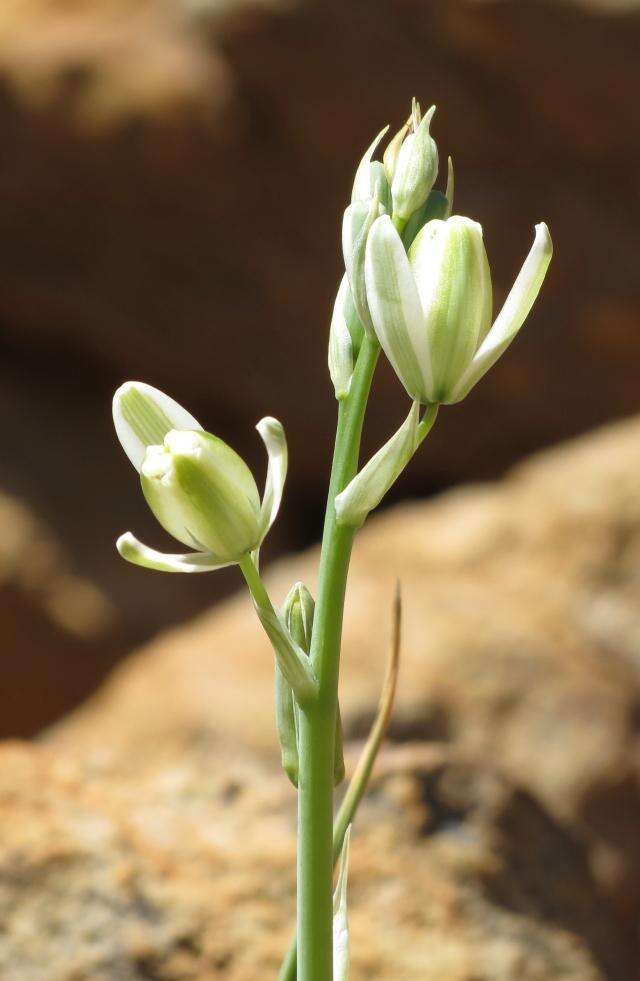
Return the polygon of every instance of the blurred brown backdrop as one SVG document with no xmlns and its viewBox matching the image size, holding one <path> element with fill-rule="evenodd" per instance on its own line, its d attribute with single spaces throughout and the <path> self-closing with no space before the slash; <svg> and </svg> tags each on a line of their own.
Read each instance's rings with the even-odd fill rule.
<svg viewBox="0 0 640 981">
<path fill-rule="evenodd" d="M 253 426 L 267 412 L 283 419 L 290 439 L 291 469 L 283 518 L 269 541 L 268 557 L 317 537 L 335 415 L 326 368 L 327 326 L 340 269 L 339 226 L 357 159 L 381 124 L 400 125 L 412 95 L 439 106 L 433 131 L 443 158 L 452 153 L 457 173 L 457 210 L 482 221 L 499 301 L 529 248 L 534 221 L 547 219 L 557 248 L 551 272 L 529 324 L 509 354 L 464 404 L 446 411 L 427 449 L 414 463 L 398 493 L 424 495 L 458 481 L 496 475 L 527 451 L 639 408 L 638 261 L 640 137 L 637 109 L 640 16 L 637 3 L 452 0 L 364 2 L 161 0 L 4 0 L 0 12 L 0 395 L 3 418 L 0 487 L 9 497 L 1 510 L 0 587 L 6 707 L 0 726 L 5 734 L 33 732 L 83 697 L 127 648 L 236 587 L 233 571 L 195 579 L 144 574 L 120 562 L 112 543 L 128 527 L 159 547 L 166 543 L 142 504 L 135 477 L 111 434 L 110 392 L 125 377 L 140 377 L 169 391 L 262 471 L 265 466 Z M 405 400 L 395 377 L 385 366 L 379 373 L 367 425 L 367 447 L 376 446 L 401 418 Z"/>
</svg>

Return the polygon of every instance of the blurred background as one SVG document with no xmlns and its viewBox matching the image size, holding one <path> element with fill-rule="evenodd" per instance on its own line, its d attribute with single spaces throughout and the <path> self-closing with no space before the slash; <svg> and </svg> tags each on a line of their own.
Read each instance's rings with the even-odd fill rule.
<svg viewBox="0 0 640 981">
<path fill-rule="evenodd" d="M 2 735 L 32 735 L 88 695 L 123 654 L 168 625 L 180 622 L 238 586 L 234 571 L 203 577 L 146 575 L 119 560 L 113 542 L 127 528 L 157 547 L 166 547 L 112 431 L 109 398 L 122 379 L 138 377 L 167 390 L 263 473 L 266 461 L 253 425 L 265 414 L 277 415 L 287 427 L 291 464 L 285 508 L 265 551 L 267 560 L 318 539 L 336 410 L 325 366 L 329 316 L 341 270 L 339 228 L 357 160 L 381 125 L 401 126 L 412 95 L 438 107 L 433 129 L 443 159 L 452 154 L 456 168 L 456 210 L 482 222 L 499 303 L 529 248 L 536 220 L 549 222 L 557 251 L 540 301 L 516 345 L 464 403 L 445 412 L 426 450 L 417 457 L 395 495 L 426 496 L 462 481 L 494 477 L 529 452 L 640 407 L 638 237 L 640 213 L 639 3 L 598 0 L 432 0 L 3 0 L 0 10 L 0 406 L 4 421 L 0 457 L 0 622 L 4 639 Z M 405 395 L 387 365 L 380 366 L 367 423 L 365 446 L 370 450 L 395 429 L 405 410 Z"/>
</svg>

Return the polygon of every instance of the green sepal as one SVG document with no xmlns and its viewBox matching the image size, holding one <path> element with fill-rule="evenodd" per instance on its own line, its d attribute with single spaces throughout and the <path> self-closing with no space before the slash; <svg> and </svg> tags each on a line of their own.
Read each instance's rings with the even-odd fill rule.
<svg viewBox="0 0 640 981">
<path fill-rule="evenodd" d="M 298 788 L 299 767 L 297 721 L 297 708 L 291 687 L 284 677 L 280 668 L 276 662 L 275 671 L 275 692 L 276 724 L 277 734 L 281 752 L 281 762 L 283 770 L 294 787 Z"/>
<path fill-rule="evenodd" d="M 282 767 L 293 785 L 298 787 L 299 764 L 298 747 L 299 709 L 290 687 L 279 669 L 276 665 L 276 725 L 281 751 Z M 308 655 L 311 647 L 312 634 L 315 605 L 312 595 L 303 582 L 296 582 L 290 590 L 282 607 L 282 617 L 293 642 L 297 645 L 298 649 Z M 334 785 L 338 786 L 344 778 L 345 770 L 343 751 L 343 732 L 339 705 L 336 716 L 334 767 Z"/>
<path fill-rule="evenodd" d="M 436 219 L 444 220 L 448 217 L 449 203 L 448 198 L 441 191 L 434 189 L 430 193 L 426 201 L 420 209 L 412 214 L 408 221 L 402 234 L 402 239 L 407 251 L 418 233 L 427 222 Z"/>
</svg>

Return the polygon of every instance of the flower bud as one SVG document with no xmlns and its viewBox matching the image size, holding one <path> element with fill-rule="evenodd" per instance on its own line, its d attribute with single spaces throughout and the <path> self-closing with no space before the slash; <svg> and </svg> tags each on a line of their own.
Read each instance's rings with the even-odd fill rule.
<svg viewBox="0 0 640 981">
<path fill-rule="evenodd" d="M 461 400 L 498 359 L 519 331 L 538 294 L 552 255 L 552 244 L 547 225 L 537 224 L 534 244 L 499 315 L 491 327 L 491 278 L 480 225 L 464 217 L 454 216 L 445 221 L 433 220 L 423 226 L 407 254 L 399 234 L 387 216 L 382 216 L 373 224 L 367 240 L 365 266 L 367 301 L 377 337 L 411 398 L 422 403 L 454 403 Z"/>
<path fill-rule="evenodd" d="M 333 383 L 336 397 L 339 401 L 349 393 L 354 366 L 364 335 L 364 329 L 355 309 L 346 273 L 342 280 L 335 300 L 329 335 L 328 362 L 331 379 Z"/>
<path fill-rule="evenodd" d="M 367 237 L 374 222 L 379 216 L 380 208 L 377 192 L 369 202 L 354 202 L 344 211 L 342 230 L 342 244 L 346 273 L 356 314 L 365 331 L 371 336 L 375 336 L 367 300 L 364 269 Z"/>
<path fill-rule="evenodd" d="M 385 150 L 383 156 L 383 163 L 388 182 L 392 182 L 395 170 L 400 149 L 409 129 L 411 119 L 409 119 L 390 141 Z"/>
<path fill-rule="evenodd" d="M 282 757 L 283 768 L 294 786 L 298 786 L 298 755 L 297 742 L 298 720 L 298 707 L 284 676 L 276 665 L 276 722 Z M 292 639 L 299 649 L 310 654 L 315 606 L 312 595 L 303 582 L 296 582 L 288 594 L 282 607 L 282 617 Z M 338 706 L 336 720 L 334 763 L 334 785 L 338 785 L 344 777 L 343 738 L 340 711 Z"/>
<path fill-rule="evenodd" d="M 420 122 L 419 115 L 419 107 L 415 104 L 412 122 L 412 132 L 403 140 L 394 162 L 391 189 L 393 205 L 393 216 L 405 222 L 424 204 L 434 184 L 438 170 L 438 153 L 436 144 L 429 132 L 430 123 L 435 111 L 434 105 Z"/>
<path fill-rule="evenodd" d="M 313 598 L 304 583 L 297 581 L 288 593 L 283 606 L 283 616 L 288 629 L 295 643 L 308 654 L 310 652 L 315 604 Z"/>
<path fill-rule="evenodd" d="M 162 445 L 148 446 L 141 468 L 142 489 L 148 504 L 161 525 L 176 539 L 200 551 L 211 551 L 223 562 L 235 562 L 259 545 L 261 537 L 261 507 L 259 493 L 252 475 L 243 460 L 221 440 L 205 432 L 171 430 L 165 437 Z"/>
</svg>

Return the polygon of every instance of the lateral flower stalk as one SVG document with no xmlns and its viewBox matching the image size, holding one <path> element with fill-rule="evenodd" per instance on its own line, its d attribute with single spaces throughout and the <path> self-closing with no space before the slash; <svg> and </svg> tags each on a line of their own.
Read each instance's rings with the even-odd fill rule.
<svg viewBox="0 0 640 981">
<path fill-rule="evenodd" d="M 405 421 L 387 443 L 379 450 L 336 498 L 335 505 L 338 524 L 359 528 L 364 522 L 369 513 L 378 505 L 408 464 L 434 424 L 438 413 L 438 405 L 433 405 L 428 407 L 422 420 L 419 419 L 420 406 L 418 402 L 414 402 Z"/>
</svg>

